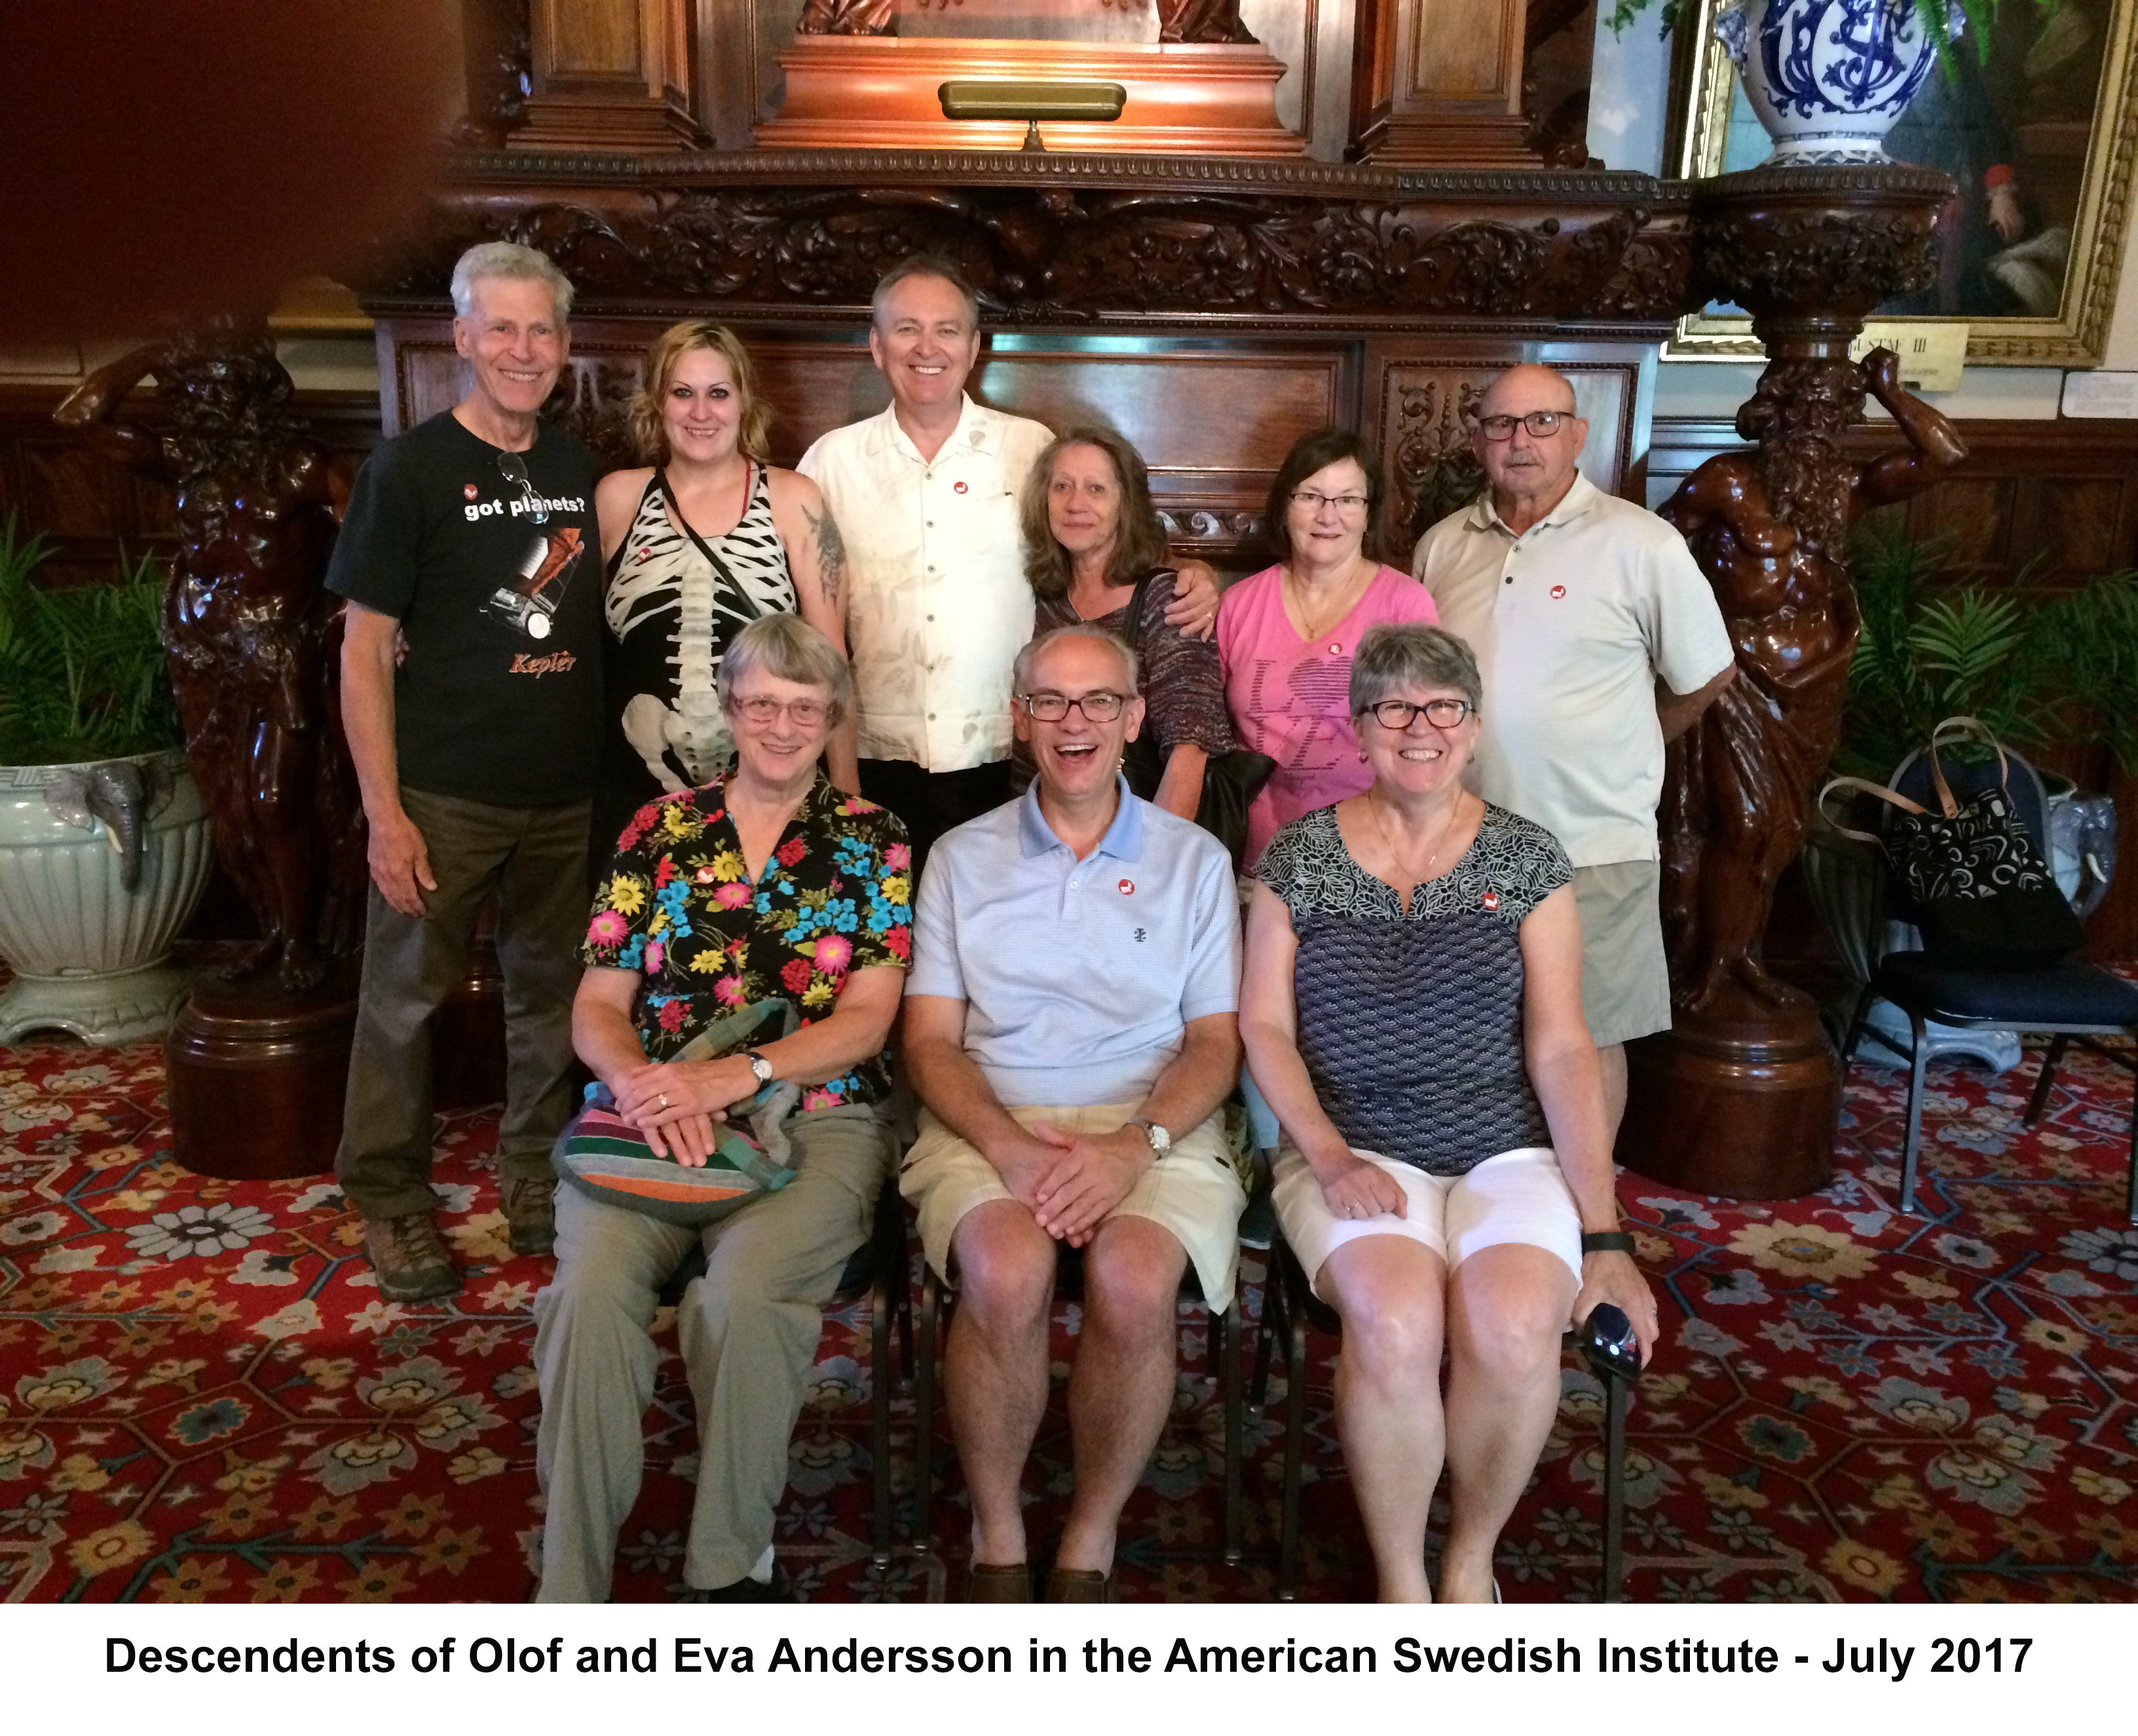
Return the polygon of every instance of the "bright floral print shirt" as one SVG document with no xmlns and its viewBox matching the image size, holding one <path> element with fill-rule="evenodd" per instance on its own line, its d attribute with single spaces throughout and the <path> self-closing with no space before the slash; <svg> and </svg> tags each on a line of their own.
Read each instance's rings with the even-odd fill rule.
<svg viewBox="0 0 2138 1736">
<path fill-rule="evenodd" d="M 903 822 L 884 808 L 838 791 L 821 775 L 754 883 L 749 878 L 736 830 L 725 808 L 720 784 L 665 798 L 640 809 L 623 831 L 608 873 L 598 888 L 582 957 L 588 966 L 639 971 L 646 980 L 637 1021 L 642 1045 L 652 1059 L 671 1057 L 719 1015 L 774 995 L 793 1002 L 804 1024 L 828 1016 L 849 971 L 876 966 L 907 967 L 910 953 L 910 854 Z M 889 1089 L 887 1053 L 804 1093 L 803 1110 L 881 1102 Z"/>
</svg>

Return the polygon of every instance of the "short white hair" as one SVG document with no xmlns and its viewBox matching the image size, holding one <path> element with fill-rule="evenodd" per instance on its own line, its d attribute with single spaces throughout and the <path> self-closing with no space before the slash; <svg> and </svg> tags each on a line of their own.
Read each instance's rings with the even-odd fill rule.
<svg viewBox="0 0 2138 1736">
<path fill-rule="evenodd" d="M 456 316 L 465 319 L 473 317 L 475 285 L 484 279 L 540 281 L 550 290 L 556 320 L 561 324 L 569 319 L 574 291 L 569 277 L 546 256 L 533 248 L 508 242 L 489 242 L 470 247 L 460 257 L 452 274 L 450 294 Z"/>
</svg>

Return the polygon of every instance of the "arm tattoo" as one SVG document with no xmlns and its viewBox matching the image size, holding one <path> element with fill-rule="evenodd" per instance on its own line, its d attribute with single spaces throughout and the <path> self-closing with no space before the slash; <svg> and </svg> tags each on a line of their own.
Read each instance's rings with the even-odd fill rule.
<svg viewBox="0 0 2138 1736">
<path fill-rule="evenodd" d="M 819 578 L 827 601 L 835 610 L 842 608 L 846 575 L 847 557 L 843 540 L 827 503 L 821 515 L 803 509 L 818 545 Z"/>
</svg>

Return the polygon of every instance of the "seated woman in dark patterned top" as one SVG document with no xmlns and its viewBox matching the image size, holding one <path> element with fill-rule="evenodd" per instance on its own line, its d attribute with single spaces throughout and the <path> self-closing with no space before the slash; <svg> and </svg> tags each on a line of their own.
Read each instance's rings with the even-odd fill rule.
<svg viewBox="0 0 2138 1736">
<path fill-rule="evenodd" d="M 1440 1559 L 1442 1602 L 1491 1601 L 1494 1545 L 1541 1451 L 1557 1408 L 1560 1335 L 1577 1313 L 1613 1302 L 1633 1320 L 1644 1358 L 1653 1348 L 1657 1312 L 1643 1276 L 1625 1252 L 1583 1253 L 1584 1235 L 1619 1229 L 1599 1059 L 1581 1014 L 1579 935 L 1568 857 L 1548 832 L 1462 788 L 1479 730 L 1480 675 L 1467 645 L 1437 627 L 1398 623 L 1371 628 L 1359 641 L 1350 682 L 1353 721 L 1374 781 L 1367 791 L 1283 826 L 1261 858 L 1249 911 L 1240 1025 L 1250 1070 L 1281 1124 L 1274 1195 L 1285 1237 L 1345 1328 L 1335 1392 L 1340 1437 L 1374 1556 L 1382 1601 L 1429 1601 L 1423 1554 L 1429 1503 L 1444 1461 L 1450 1473 L 1452 1521 Z M 1445 1400 L 1440 1375 L 1443 1341 L 1452 1356 Z"/>
<path fill-rule="evenodd" d="M 885 809 L 837 790 L 818 766 L 852 702 L 847 662 L 827 636 L 793 614 L 772 613 L 744 625 L 727 643 L 717 683 L 737 762 L 724 780 L 649 803 L 629 821 L 597 892 L 582 955 L 588 967 L 573 1007 L 575 1049 L 656 1152 L 702 1166 L 725 1113 L 776 1078 L 805 1088 L 790 1131 L 795 1178 L 703 1230 L 672 1223 L 564 1188 L 557 1194 L 556 1276 L 537 1297 L 534 1357 L 542 1400 L 536 1469 L 545 1497 L 540 1600 L 597 1602 L 608 1597 L 618 1533 L 640 1488 L 642 1416 L 653 1395 L 659 1353 L 649 1332 L 661 1287 L 701 1238 L 707 1270 L 685 1290 L 677 1313 L 681 1349 L 696 1403 L 701 1461 L 681 1566 L 685 1583 L 724 1602 L 769 1597 L 774 1513 L 788 1475 L 788 1449 L 828 1299 L 849 1257 L 866 1239 L 895 1148 L 884 1106 L 890 1090 L 886 1045 L 911 952 L 908 843 L 901 822 Z M 774 997 L 788 1000 L 800 1020 L 793 1034 L 715 1059 L 680 1059 L 680 1052 L 722 1014 Z"/>
<path fill-rule="evenodd" d="M 1166 536 L 1151 500 L 1146 464 L 1130 443 L 1110 429 L 1086 425 L 1067 429 L 1042 450 L 1032 467 L 1021 502 L 1026 571 L 1035 596 L 1035 635 L 1079 621 L 1107 628 L 1137 649 L 1146 730 L 1154 731 L 1164 770 L 1158 788 L 1135 792 L 1181 819 L 1197 819 L 1207 759 L 1235 748 L 1215 642 L 1189 636 L 1168 623 L 1165 612 L 1174 599 L 1176 573 L 1164 565 Z M 1032 776 L 1028 748 L 1020 742 L 1013 751 L 1015 785 L 1021 789 Z"/>
</svg>

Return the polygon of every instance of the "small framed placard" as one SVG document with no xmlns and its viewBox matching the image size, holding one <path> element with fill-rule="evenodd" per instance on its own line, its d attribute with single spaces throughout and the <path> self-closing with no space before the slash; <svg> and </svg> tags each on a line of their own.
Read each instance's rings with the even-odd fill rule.
<svg viewBox="0 0 2138 1736">
<path fill-rule="evenodd" d="M 1850 350 L 1851 359 L 1859 360 L 1875 348 L 1892 350 L 1899 358 L 1901 384 L 1916 392 L 1948 393 L 1959 389 L 1966 359 L 1969 327 L 1965 321 L 1874 320 L 1867 322 Z"/>
<path fill-rule="evenodd" d="M 2138 370 L 2071 370 L 2065 374 L 2061 409 L 2066 418 L 2138 418 Z"/>
</svg>

